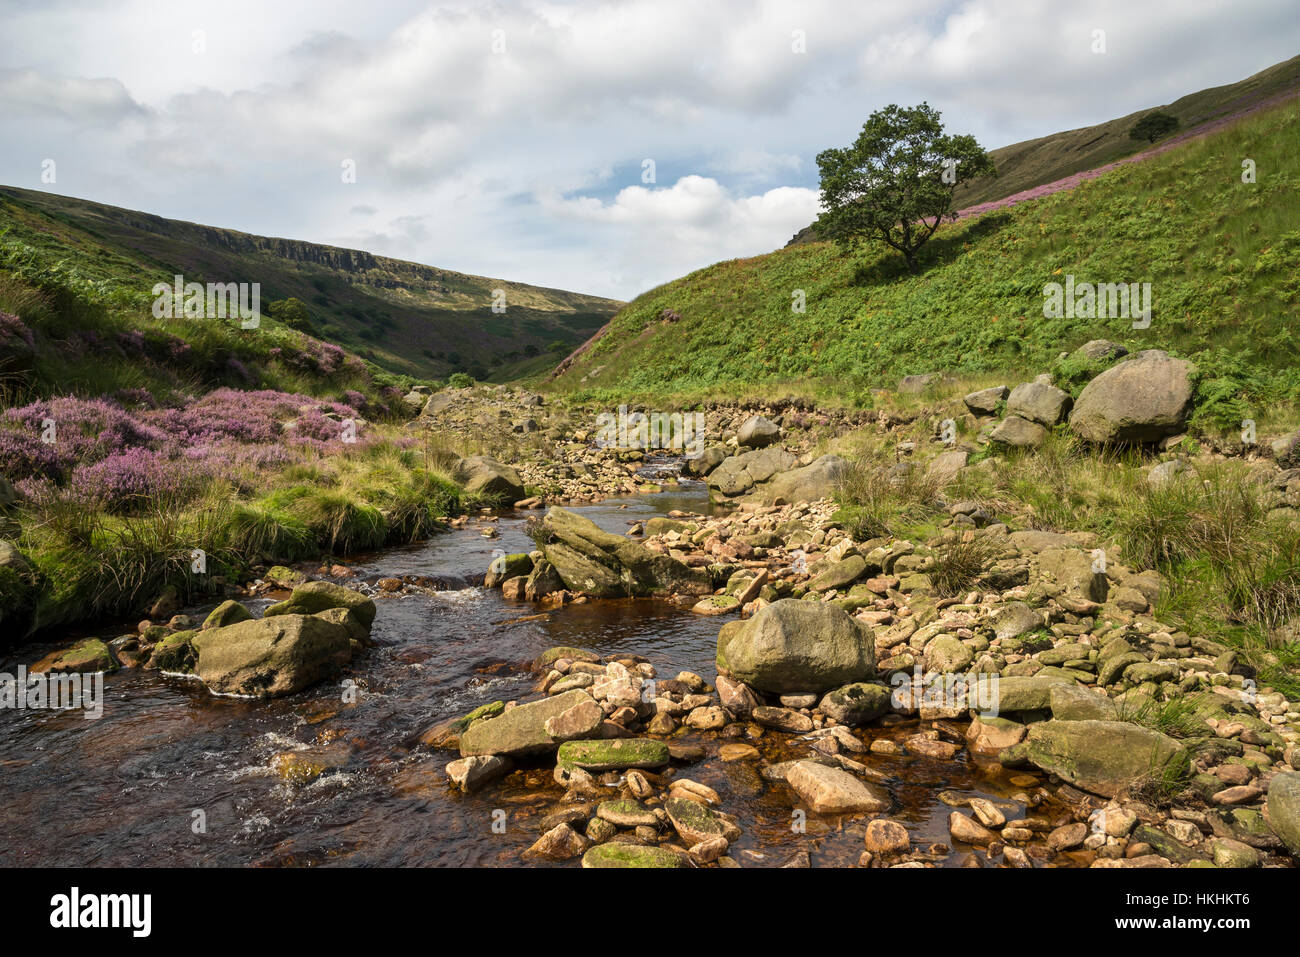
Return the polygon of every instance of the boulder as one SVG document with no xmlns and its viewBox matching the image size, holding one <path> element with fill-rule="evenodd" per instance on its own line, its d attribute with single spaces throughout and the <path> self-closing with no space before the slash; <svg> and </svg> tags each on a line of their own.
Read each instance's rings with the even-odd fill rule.
<svg viewBox="0 0 1300 957">
<path fill-rule="evenodd" d="M 511 554 L 499 555 L 491 562 L 484 578 L 484 587 L 491 588 L 498 586 L 512 578 L 529 575 L 533 568 L 533 561 L 529 553 L 517 553 Z"/>
<path fill-rule="evenodd" d="M 1300 773 L 1279 773 L 1274 776 L 1269 786 L 1266 806 L 1268 826 L 1276 833 L 1293 855 L 1300 856 Z"/>
<path fill-rule="evenodd" d="M 446 767 L 446 772 L 453 786 L 464 792 L 472 792 L 491 780 L 507 773 L 514 767 L 510 759 L 495 755 L 476 755 L 452 761 Z"/>
<path fill-rule="evenodd" d="M 232 599 L 220 603 L 205 619 L 201 627 L 205 630 L 222 627 L 251 619 L 252 615 L 244 606 Z"/>
<path fill-rule="evenodd" d="M 374 601 L 361 593 L 329 581 L 309 581 L 294 587 L 289 599 L 268 607 L 264 613 L 264 617 L 283 615 L 312 615 L 333 608 L 345 608 L 351 611 L 367 630 L 372 625 L 377 612 Z"/>
<path fill-rule="evenodd" d="M 874 635 L 870 627 L 832 604 L 785 599 L 766 605 L 748 620 L 731 622 L 723 626 L 718 635 L 717 660 L 719 671 L 765 693 L 818 693 L 873 677 L 875 669 Z"/>
<path fill-rule="evenodd" d="M 883 685 L 857 682 L 830 691 L 823 697 L 818 706 L 822 713 L 843 725 L 856 726 L 872 721 L 890 710 L 891 690 Z"/>
<path fill-rule="evenodd" d="M 809 591 L 820 592 L 843 588 L 861 578 L 867 572 L 867 564 L 864 558 L 857 554 L 853 554 L 838 562 L 832 563 L 809 581 L 807 587 Z"/>
<path fill-rule="evenodd" d="M 989 433 L 989 442 L 1016 448 L 1032 448 L 1041 445 L 1048 437 L 1048 430 L 1038 423 L 1010 414 Z"/>
<path fill-rule="evenodd" d="M 1184 431 L 1193 401 L 1195 368 L 1190 362 L 1172 358 L 1159 350 L 1150 350 L 1123 361 L 1101 373 L 1084 387 L 1069 417 L 1070 428 L 1083 439 L 1099 444 L 1120 443 L 1152 443 Z"/>
<path fill-rule="evenodd" d="M 754 415 L 749 418 L 741 427 L 737 435 L 738 446 L 754 449 L 762 448 L 770 445 L 779 439 L 781 430 L 779 426 L 762 416 Z"/>
<path fill-rule="evenodd" d="M 1000 403 L 1008 397 L 1009 391 L 1005 384 L 970 393 L 964 397 L 963 402 L 972 413 L 978 416 L 991 416 L 996 414 Z"/>
<path fill-rule="evenodd" d="M 582 858 L 582 868 L 679 868 L 688 866 L 687 856 L 665 848 L 617 842 L 611 842 L 594 846 L 587 850 Z"/>
<path fill-rule="evenodd" d="M 484 720 L 475 721 L 460 734 L 459 747 L 462 756 L 491 754 L 515 756 L 546 754 L 554 751 L 558 743 L 546 729 L 548 720 L 562 715 L 578 705 L 592 700 L 586 692 L 576 689 L 564 693 L 504 710 L 500 715 Z"/>
<path fill-rule="evenodd" d="M 753 492 L 751 498 L 760 503 L 767 505 L 809 502 L 833 498 L 839 488 L 848 463 L 838 455 L 828 454 L 818 458 L 808 465 L 779 473 Z"/>
<path fill-rule="evenodd" d="M 1051 428 L 1063 421 L 1072 403 L 1069 393 L 1048 384 L 1036 382 L 1020 384 L 1011 391 L 1007 399 L 1006 410 L 1009 416 L 1015 416 Z"/>
<path fill-rule="evenodd" d="M 600 772 L 633 768 L 653 768 L 666 766 L 670 759 L 668 745 L 662 741 L 645 738 L 617 738 L 619 739 L 568 741 L 560 746 L 557 756 L 557 764 L 563 768 L 577 767 L 590 772 Z"/>
<path fill-rule="evenodd" d="M 1094 362 L 1106 361 L 1128 355 L 1128 349 L 1121 344 L 1102 339 L 1094 339 L 1081 346 L 1072 353 L 1073 358 Z"/>
<path fill-rule="evenodd" d="M 778 473 L 793 469 L 798 462 L 795 456 L 777 447 L 768 447 L 729 457 L 709 473 L 706 482 L 711 491 L 725 497 L 732 497 L 744 494 L 756 484 L 766 482 Z"/>
<path fill-rule="evenodd" d="M 470 494 L 479 494 L 512 503 L 524 498 L 526 494 L 524 483 L 515 469 L 483 456 L 472 456 L 456 461 L 451 470 L 452 477 Z M 429 414 L 427 405 L 424 414 Z M 436 394 L 430 402 L 437 398 Z"/>
<path fill-rule="evenodd" d="M 100 639 L 84 639 L 68 649 L 54 652 L 32 666 L 27 670 L 32 674 L 89 674 L 101 672 L 112 672 L 117 670 L 117 663 L 107 645 Z"/>
<path fill-rule="evenodd" d="M 1043 771 L 1054 774 L 1077 787 L 1111 798 L 1129 786 L 1182 774 L 1185 770 L 1186 750 L 1179 742 L 1162 733 L 1124 722 L 1091 720 L 1067 721 L 1054 719 L 1030 725 L 1024 752 L 1029 761 Z"/>
<path fill-rule="evenodd" d="M 308 614 L 281 614 L 200 631 L 192 640 L 196 655 L 195 672 L 211 691 L 257 697 L 289 694 L 334 675 L 351 660 L 352 650 L 349 629 L 344 625 Z"/>
<path fill-rule="evenodd" d="M 668 555 L 656 552 L 644 545 L 602 530 L 590 520 L 566 509 L 554 507 L 545 515 L 545 526 L 552 539 L 543 548 L 546 560 L 552 564 L 567 589 L 602 597 L 672 593 L 704 595 L 713 591 L 707 569 L 690 567 Z"/>
</svg>

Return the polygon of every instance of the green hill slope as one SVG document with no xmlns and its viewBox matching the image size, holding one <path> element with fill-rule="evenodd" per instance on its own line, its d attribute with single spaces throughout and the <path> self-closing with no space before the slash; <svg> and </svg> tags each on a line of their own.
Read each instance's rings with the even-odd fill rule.
<svg viewBox="0 0 1300 957">
<path fill-rule="evenodd" d="M 594 296 L 469 275 L 342 248 L 260 236 L 169 219 L 74 198 L 10 187 L 0 187 L 0 229 L 10 227 L 9 235 L 61 258 L 70 257 L 84 270 L 104 278 L 137 280 L 145 289 L 178 273 L 195 282 L 260 282 L 263 307 L 273 301 L 293 297 L 306 304 L 313 334 L 351 350 L 392 372 L 430 379 L 463 370 L 485 379 L 494 367 L 529 358 L 557 342 L 575 346 L 604 324 L 622 303 Z M 505 290 L 507 311 L 493 314 L 491 304 L 494 289 Z"/>
<path fill-rule="evenodd" d="M 1178 136 L 1204 124 L 1221 120 L 1252 108 L 1272 98 L 1300 91 L 1300 55 L 1268 68 L 1238 82 L 1189 94 L 1169 104 L 1155 105 L 1107 122 L 1013 144 L 989 151 L 999 177 L 982 179 L 958 186 L 954 197 L 955 209 L 962 209 L 999 199 L 1122 159 L 1151 147 L 1149 143 L 1130 139 L 1129 132 L 1140 117 L 1157 110 L 1176 116 L 1181 121 Z M 798 233 L 791 243 L 814 241 L 817 237 L 811 225 Z"/>
<path fill-rule="evenodd" d="M 721 262 L 639 296 L 613 319 L 609 330 L 556 379 L 559 387 L 617 398 L 632 393 L 702 392 L 719 386 L 821 379 L 843 396 L 895 383 L 900 375 L 938 370 L 971 374 L 1002 370 L 1041 372 L 1062 352 L 1098 336 L 1121 340 L 1132 349 L 1169 348 L 1197 358 L 1205 377 L 1202 388 L 1225 421 L 1248 405 L 1300 394 L 1295 320 L 1300 292 L 1299 103 L 1295 100 L 1265 110 L 1140 164 L 1125 165 L 1069 191 L 945 227 L 924 250 L 925 269 L 909 276 L 895 253 L 846 255 L 828 242 L 800 244 L 752 259 Z M 1044 319 L 1044 285 L 1071 275 L 1079 282 L 1151 282 L 1154 305 L 1151 327 L 1136 331 L 1126 319 Z M 1258 163 L 1258 184 L 1241 183 L 1242 159 Z M 806 296 L 806 314 L 791 311 L 797 290 Z"/>
</svg>

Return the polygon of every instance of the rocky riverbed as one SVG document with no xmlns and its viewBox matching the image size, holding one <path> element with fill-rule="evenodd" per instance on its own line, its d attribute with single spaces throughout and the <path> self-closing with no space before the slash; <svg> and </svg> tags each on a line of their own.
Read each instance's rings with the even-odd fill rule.
<svg viewBox="0 0 1300 957">
<path fill-rule="evenodd" d="M 1235 649 L 1164 621 L 1157 608 L 1170 583 L 1106 555 L 1093 533 L 1036 531 L 978 501 L 949 500 L 933 535 L 855 539 L 831 502 L 847 463 L 823 447 L 826 436 L 865 425 L 887 434 L 933 413 L 820 415 L 795 404 L 719 408 L 698 454 L 682 462 L 653 458 L 654 450 L 596 447 L 571 408 L 549 410 L 542 398 L 506 390 L 427 401 L 414 429 L 486 434 L 494 455 L 468 455 L 453 465 L 465 487 L 498 494 L 517 507 L 454 517 L 440 540 L 336 565 L 269 569 L 215 608 L 157 608 L 129 634 L 101 634 L 17 654 L 41 673 L 110 672 L 108 719 L 89 733 L 66 714 L 5 715 L 6 825 L 35 827 L 46 847 L 70 831 L 94 832 L 101 862 L 155 861 L 159 845 L 180 862 L 578 864 L 589 867 L 780 866 L 1291 867 L 1300 848 L 1300 705 L 1264 683 Z M 964 399 L 986 443 L 1011 420 L 1062 419 L 1068 406 L 1043 382 Z M 149 792 L 151 815 L 97 802 L 121 783 Z M 967 469 L 966 451 L 940 445 L 924 468 Z M 184 823 L 197 810 L 234 839 L 215 845 Z M 49 756 L 72 748 L 79 758 L 56 771 Z M 881 480 L 901 479 L 917 466 L 903 460 Z M 1284 462 L 1267 479 L 1289 495 Z M 174 717 L 181 700 L 196 719 L 188 729 Z"/>
</svg>

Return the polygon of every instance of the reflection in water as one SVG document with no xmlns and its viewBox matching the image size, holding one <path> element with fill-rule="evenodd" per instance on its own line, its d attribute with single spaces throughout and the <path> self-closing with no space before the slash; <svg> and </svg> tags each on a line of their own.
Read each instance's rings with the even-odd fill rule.
<svg viewBox="0 0 1300 957">
<path fill-rule="evenodd" d="M 666 600 L 636 599 L 568 605 L 534 619 L 537 610 L 476 586 L 496 549 L 530 550 L 522 513 L 497 522 L 500 538 L 486 539 L 472 526 L 424 544 L 383 553 L 353 565 L 359 579 L 422 574 L 455 586 L 432 594 L 381 597 L 373 636 L 383 644 L 360 658 L 339 679 L 285 699 L 262 702 L 214 697 L 196 683 L 133 669 L 106 677 L 104 717 L 90 722 L 79 713 L 0 712 L 0 864 L 7 865 L 488 865 L 513 864 L 537 836 L 537 824 L 561 796 L 547 764 L 524 768 L 470 797 L 449 790 L 441 770 L 455 754 L 411 749 L 412 741 L 429 725 L 491 701 L 525 695 L 534 683 L 527 664 L 547 647 L 560 644 L 645 655 L 665 677 L 687 668 L 711 680 L 718 618 L 702 618 Z M 710 759 L 683 772 L 720 792 L 724 809 L 739 816 L 745 832 L 734 851 L 743 864 L 781 863 L 802 847 L 811 851 L 813 864 L 854 863 L 862 848 L 862 825 L 809 818 L 806 834 L 791 833 L 791 798 L 783 786 L 764 783 L 753 761 L 724 763 L 716 759 L 717 739 L 686 737 L 708 747 Z M 919 842 L 946 841 L 947 808 L 934 797 L 942 787 L 994 797 L 1010 793 L 1002 768 L 974 766 L 964 755 L 955 761 L 869 756 L 866 763 L 891 776 L 897 814 Z M 709 507 L 701 485 L 692 482 L 677 490 L 581 508 L 606 530 L 622 533 L 629 523 L 677 508 L 703 512 Z M 307 787 L 285 784 L 271 769 L 272 757 L 287 750 L 327 754 L 331 769 Z M 806 756 L 807 744 L 769 732 L 755 743 L 770 761 Z M 37 659 L 46 649 L 32 646 L 0 663 L 5 672 Z M 900 740 L 915 728 L 910 724 L 871 732 Z M 507 833 L 493 834 L 492 814 L 506 811 Z M 359 688 L 355 703 L 344 703 L 345 680 Z"/>
</svg>

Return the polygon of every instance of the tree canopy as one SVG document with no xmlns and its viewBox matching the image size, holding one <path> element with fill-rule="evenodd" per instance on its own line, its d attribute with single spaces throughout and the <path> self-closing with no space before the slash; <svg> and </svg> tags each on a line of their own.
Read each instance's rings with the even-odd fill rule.
<svg viewBox="0 0 1300 957">
<path fill-rule="evenodd" d="M 826 149 L 816 157 L 821 176 L 821 202 L 824 211 L 815 224 L 819 233 L 851 249 L 864 240 L 877 240 L 902 253 L 910 270 L 917 269 L 917 251 L 933 235 L 944 218 L 952 215 L 953 195 L 958 183 L 996 173 L 991 159 L 971 135 L 945 134 L 939 113 L 924 102 L 908 109 L 893 104 L 871 114 L 854 143 L 845 149 Z"/>
<path fill-rule="evenodd" d="M 1157 111 L 1144 115 L 1129 132 L 1130 139 L 1145 139 L 1153 143 L 1157 139 L 1178 129 L 1179 121 L 1175 116 Z"/>
</svg>

